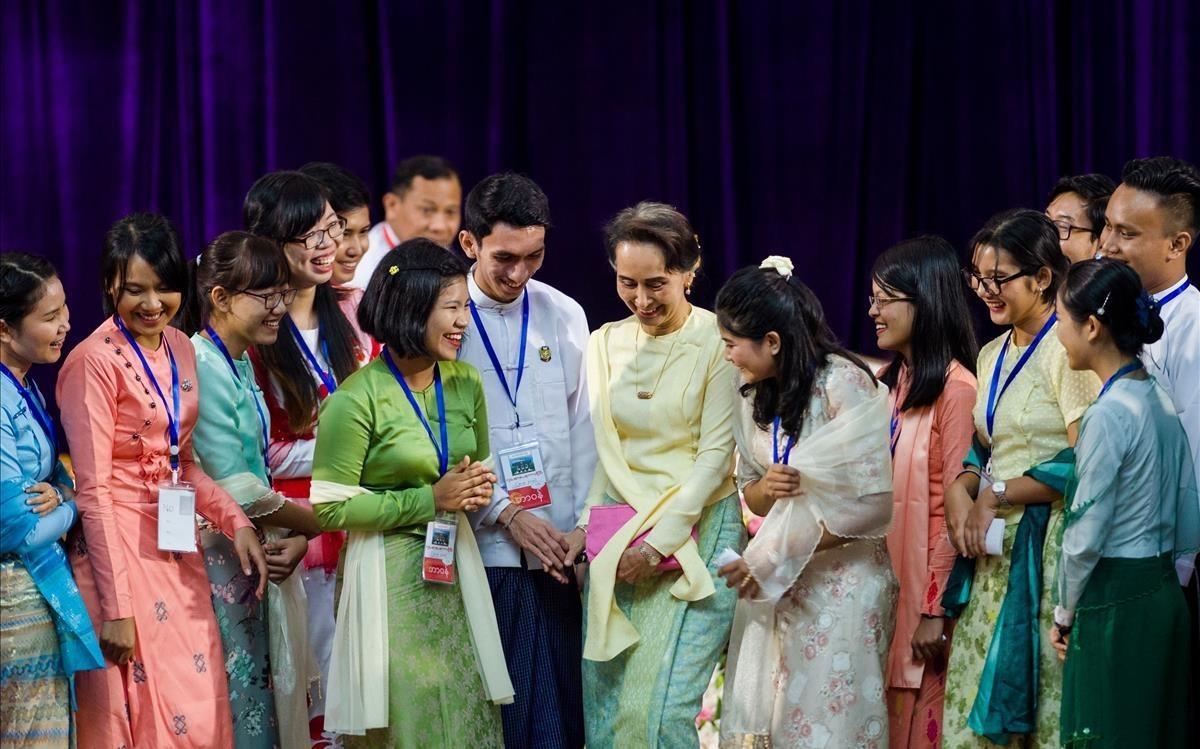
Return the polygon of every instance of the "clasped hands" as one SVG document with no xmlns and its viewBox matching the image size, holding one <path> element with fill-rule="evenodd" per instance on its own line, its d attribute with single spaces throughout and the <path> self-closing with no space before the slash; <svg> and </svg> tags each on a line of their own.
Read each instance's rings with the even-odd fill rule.
<svg viewBox="0 0 1200 749">
<path fill-rule="evenodd" d="M 966 489 L 959 484 L 953 484 L 946 495 L 946 511 L 947 529 L 952 545 L 963 557 L 972 558 L 986 556 L 986 535 L 999 506 L 999 501 L 989 486 L 980 490 L 976 499 L 972 500 Z"/>
</svg>

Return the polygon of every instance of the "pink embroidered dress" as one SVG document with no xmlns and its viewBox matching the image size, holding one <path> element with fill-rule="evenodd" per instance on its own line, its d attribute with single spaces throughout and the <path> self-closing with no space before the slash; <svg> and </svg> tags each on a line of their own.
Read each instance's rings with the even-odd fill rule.
<svg viewBox="0 0 1200 749">
<path fill-rule="evenodd" d="M 75 471 L 82 530 L 72 536 L 69 553 L 78 584 L 98 634 L 104 621 L 133 617 L 137 628 L 133 659 L 123 667 L 106 660 L 107 668 L 77 675 L 78 739 L 80 747 L 232 747 L 230 703 L 220 639 L 202 553 L 167 553 L 157 549 L 157 488 L 170 477 L 168 417 L 136 354 L 111 317 L 69 354 L 58 380 L 57 397 Z M 158 350 L 141 348 L 167 399 L 171 399 L 171 370 L 167 346 L 176 359 L 181 388 L 180 440 L 181 478 L 196 487 L 196 512 L 229 537 L 242 527 L 253 527 L 235 501 L 199 469 L 192 461 L 192 432 L 197 418 L 198 392 L 195 353 L 186 335 L 168 327 Z"/>
</svg>

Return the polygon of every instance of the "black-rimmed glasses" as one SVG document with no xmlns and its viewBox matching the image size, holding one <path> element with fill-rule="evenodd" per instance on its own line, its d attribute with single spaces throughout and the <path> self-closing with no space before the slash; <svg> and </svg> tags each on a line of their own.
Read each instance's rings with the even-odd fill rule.
<svg viewBox="0 0 1200 749">
<path fill-rule="evenodd" d="M 299 291 L 293 288 L 290 288 L 284 291 L 275 291 L 262 293 L 244 289 L 240 290 L 235 290 L 234 293 L 244 294 L 261 299 L 265 307 L 269 311 L 275 309 L 281 302 L 286 306 L 290 306 Z"/>
<path fill-rule="evenodd" d="M 985 277 L 970 269 L 965 268 L 961 270 L 965 281 L 972 290 L 977 291 L 982 287 L 985 292 L 992 295 L 999 295 L 1004 284 L 1021 277 L 1033 275 L 1036 271 L 1030 270 L 1022 270 L 1016 273 L 1002 277 Z"/>
<path fill-rule="evenodd" d="M 1057 230 L 1060 240 L 1064 241 L 1069 240 L 1072 232 L 1085 232 L 1090 235 L 1094 235 L 1094 230 L 1090 228 L 1073 225 L 1066 221 L 1061 219 L 1052 221 Z"/>
<path fill-rule="evenodd" d="M 318 229 L 292 240 L 303 244 L 307 250 L 315 250 L 324 246 L 327 238 L 335 240 L 341 237 L 344 233 L 346 226 L 346 220 L 339 216 L 333 223 L 323 229 Z"/>
</svg>

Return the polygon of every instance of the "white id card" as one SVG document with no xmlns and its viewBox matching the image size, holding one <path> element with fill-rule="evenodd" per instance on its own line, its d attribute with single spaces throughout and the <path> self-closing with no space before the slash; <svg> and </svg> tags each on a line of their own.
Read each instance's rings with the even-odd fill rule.
<svg viewBox="0 0 1200 749">
<path fill-rule="evenodd" d="M 425 582 L 453 585 L 455 580 L 454 554 L 457 526 L 453 520 L 437 519 L 427 524 L 427 528 L 422 567 L 422 577 Z"/>
<path fill-rule="evenodd" d="M 158 549 L 163 551 L 182 552 L 196 552 L 195 488 L 186 482 L 166 482 L 159 485 L 158 498 Z"/>
<path fill-rule="evenodd" d="M 538 442 L 533 441 L 498 451 L 496 455 L 501 473 L 501 481 L 507 492 L 510 503 L 527 510 L 551 504 L 550 493 Z"/>
<path fill-rule="evenodd" d="M 1004 519 L 998 518 L 994 518 L 991 522 L 985 536 L 985 552 L 989 555 L 1001 555 L 1003 551 L 1004 532 L 1006 524 Z"/>
</svg>

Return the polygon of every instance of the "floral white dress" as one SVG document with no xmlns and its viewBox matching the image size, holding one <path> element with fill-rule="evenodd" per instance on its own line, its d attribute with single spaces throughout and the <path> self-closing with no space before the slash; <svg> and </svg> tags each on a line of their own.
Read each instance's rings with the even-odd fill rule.
<svg viewBox="0 0 1200 749">
<path fill-rule="evenodd" d="M 882 534 L 886 530 L 891 508 L 890 478 L 884 413 L 880 435 L 861 443 L 870 454 L 847 459 L 845 464 L 859 466 L 858 474 L 844 478 L 844 485 L 858 487 L 843 503 L 861 506 L 855 541 L 799 559 L 800 574 L 774 605 L 773 622 L 768 613 L 765 625 L 774 627 L 773 645 L 765 649 L 751 644 L 750 636 L 738 642 L 741 652 L 731 652 L 731 675 L 726 679 L 725 710 L 736 709 L 737 703 L 758 702 L 758 698 L 739 690 L 736 657 L 753 670 L 774 661 L 773 701 L 768 730 L 747 728 L 751 720 L 721 721 L 722 747 L 858 747 L 884 749 L 887 745 L 888 719 L 884 697 L 886 660 L 892 634 L 898 589 Z M 807 437 L 842 414 L 879 396 L 879 391 L 867 373 L 846 359 L 834 357 L 819 378 L 805 422 L 789 463 L 800 464 Z M 745 444 L 739 443 L 738 485 L 744 486 L 762 475 L 760 469 L 772 462 L 772 432 L 750 425 Z M 762 555 L 789 562 L 805 549 L 795 541 L 799 534 L 790 529 L 776 537 L 785 543 Z M 804 514 L 814 526 L 819 514 L 834 532 L 849 519 L 827 505 Z M 772 521 L 784 522 L 773 508 L 755 540 L 773 544 L 767 532 Z M 803 505 L 807 497 L 797 497 L 777 502 Z M 746 559 L 755 570 L 754 552 L 748 547 Z M 788 523 L 805 523 L 793 512 Z M 873 423 L 878 414 L 867 417 Z"/>
</svg>

